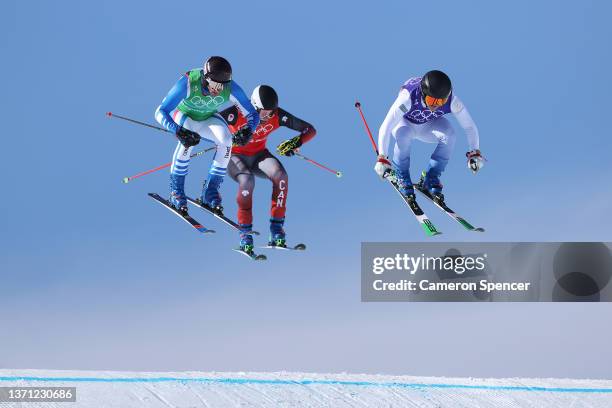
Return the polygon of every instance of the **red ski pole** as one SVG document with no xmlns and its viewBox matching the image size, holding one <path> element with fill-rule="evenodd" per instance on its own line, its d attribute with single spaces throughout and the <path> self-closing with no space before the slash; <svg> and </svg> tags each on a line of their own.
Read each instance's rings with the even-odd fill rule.
<svg viewBox="0 0 612 408">
<path fill-rule="evenodd" d="M 355 106 L 358 110 L 367 132 L 370 139 L 373 147 L 378 157 L 379 153 L 379 152 L 371 132 L 367 122 L 362 111 L 360 102 L 356 100 L 355 105 Z"/>
<path fill-rule="evenodd" d="M 155 168 L 142 172 L 132 176 L 126 177 L 124 177 L 122 181 L 126 184 L 135 179 L 157 171 L 161 170 L 170 166 L 171 166 L 172 162 L 171 162 L 164 164 Z M 207 152 L 216 149 L 216 146 L 214 146 L 193 154 L 191 154 L 190 158 L 198 157 Z"/>
<path fill-rule="evenodd" d="M 324 170 L 328 171 L 335 174 L 338 178 L 342 177 L 342 172 L 334 170 L 324 165 L 306 157 L 303 155 L 299 153 L 295 152 L 294 154 L 295 156 L 313 164 Z"/>
</svg>

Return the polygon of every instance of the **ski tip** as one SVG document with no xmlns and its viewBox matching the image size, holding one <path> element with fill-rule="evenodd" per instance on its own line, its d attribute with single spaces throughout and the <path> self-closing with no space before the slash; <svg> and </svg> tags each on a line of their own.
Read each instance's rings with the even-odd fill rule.
<svg viewBox="0 0 612 408">
<path fill-rule="evenodd" d="M 359 101 L 356 101 L 354 105 L 356 108 L 359 108 L 361 105 Z"/>
<path fill-rule="evenodd" d="M 343 173 L 339 171 L 337 173 L 336 171 L 336 175 L 339 179 L 340 178 L 343 176 Z"/>
<path fill-rule="evenodd" d="M 111 113 L 110 111 L 106 113 L 106 116 L 110 118 L 111 116 L 112 118 L 112 111 Z"/>
<path fill-rule="evenodd" d="M 123 183 L 125 184 L 129 183 L 130 180 L 129 177 L 124 177 L 122 180 Z"/>
<path fill-rule="evenodd" d="M 478 227 L 471 230 L 474 232 L 485 232 L 485 229 L 481 227 Z"/>
<path fill-rule="evenodd" d="M 297 250 L 306 250 L 306 245 L 302 243 L 295 245 L 294 249 Z"/>
</svg>

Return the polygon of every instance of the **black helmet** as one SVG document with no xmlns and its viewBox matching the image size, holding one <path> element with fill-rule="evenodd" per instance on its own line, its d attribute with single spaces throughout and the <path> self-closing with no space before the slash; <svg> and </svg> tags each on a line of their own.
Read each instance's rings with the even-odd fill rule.
<svg viewBox="0 0 612 408">
<path fill-rule="evenodd" d="M 424 95 L 439 99 L 445 99 L 449 97 L 451 93 L 452 87 L 450 78 L 443 72 L 438 70 L 433 70 L 426 73 L 421 80 L 421 89 Z"/>
<path fill-rule="evenodd" d="M 275 90 L 271 87 L 267 85 L 258 85 L 253 91 L 251 97 L 251 102 L 257 110 L 272 110 L 278 108 L 278 96 Z"/>
<path fill-rule="evenodd" d="M 230 64 L 225 58 L 218 56 L 210 56 L 204 64 L 204 72 L 205 78 L 210 79 L 215 82 L 224 83 L 230 82 L 232 78 L 232 69 Z"/>
</svg>

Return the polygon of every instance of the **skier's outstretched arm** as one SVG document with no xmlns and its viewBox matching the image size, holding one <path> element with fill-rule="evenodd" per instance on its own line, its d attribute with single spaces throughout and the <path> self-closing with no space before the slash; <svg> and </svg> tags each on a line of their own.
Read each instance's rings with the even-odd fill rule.
<svg viewBox="0 0 612 408">
<path fill-rule="evenodd" d="M 260 119 L 259 115 L 247 96 L 241 87 L 237 83 L 232 80 L 230 84 L 231 88 L 231 94 L 230 98 L 233 104 L 238 107 L 238 108 L 245 117 L 247 121 L 247 125 L 253 133 L 257 127 L 259 123 Z"/>
<path fill-rule="evenodd" d="M 279 124 L 292 130 L 300 132 L 299 138 L 302 144 L 306 143 L 312 139 L 316 134 L 316 130 L 313 125 L 295 116 L 281 108 L 278 108 Z"/>
<path fill-rule="evenodd" d="M 469 147 L 471 151 L 479 150 L 479 131 L 468 110 L 459 98 L 455 95 L 453 95 L 451 105 L 451 111 L 455 116 L 459 124 L 464 130 L 466 134 Z"/>
<path fill-rule="evenodd" d="M 171 116 L 171 112 L 174 111 L 181 101 L 186 98 L 187 94 L 188 81 L 187 76 L 183 75 L 175 84 L 162 101 L 161 105 L 156 109 L 155 118 L 158 123 L 171 132 L 176 133 L 179 127 L 179 124 L 175 123 Z"/>
<path fill-rule="evenodd" d="M 292 156 L 298 148 L 314 138 L 316 134 L 316 130 L 313 125 L 293 115 L 281 108 L 278 108 L 279 125 L 300 132 L 300 134 L 292 138 L 281 143 L 277 148 L 278 153 L 285 156 Z"/>
<path fill-rule="evenodd" d="M 466 133 L 469 147 L 470 150 L 466 153 L 469 168 L 475 175 L 484 165 L 485 161 L 480 152 L 479 137 L 479 132 L 477 127 L 467 109 L 457 96 L 453 95 L 453 99 L 451 103 L 451 111 L 457 119 L 460 125 Z"/>
</svg>

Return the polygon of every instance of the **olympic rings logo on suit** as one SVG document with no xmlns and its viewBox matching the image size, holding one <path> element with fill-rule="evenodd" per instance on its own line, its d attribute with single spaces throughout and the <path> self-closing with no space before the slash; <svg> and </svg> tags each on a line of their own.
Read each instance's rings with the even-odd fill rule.
<svg viewBox="0 0 612 408">
<path fill-rule="evenodd" d="M 421 123 L 424 123 L 442 116 L 446 113 L 438 110 L 434 111 L 427 109 L 420 110 L 416 108 L 407 115 L 409 118 Z"/>
<path fill-rule="evenodd" d="M 191 98 L 189 102 L 195 106 L 199 108 L 205 107 L 208 108 L 214 108 L 219 106 L 224 103 L 224 98 L 219 95 L 213 97 L 209 95 L 205 96 L 195 96 Z"/>
<path fill-rule="evenodd" d="M 266 135 L 266 134 L 271 132 L 274 128 L 271 124 L 268 123 L 268 124 L 258 126 L 255 131 L 254 133 L 257 135 Z"/>
</svg>

